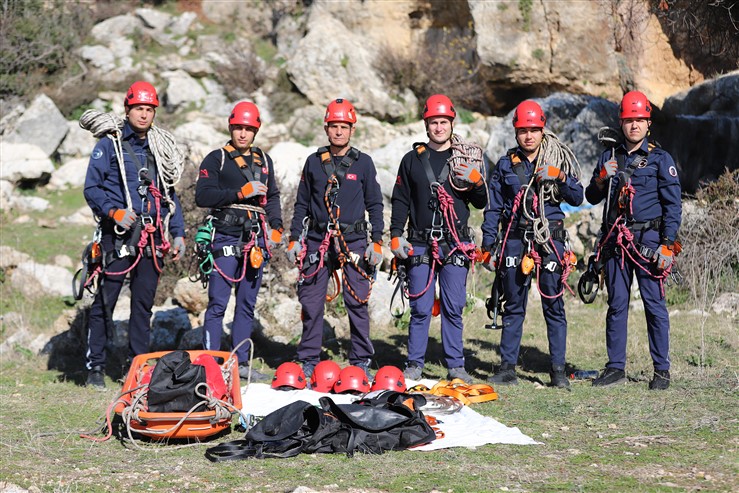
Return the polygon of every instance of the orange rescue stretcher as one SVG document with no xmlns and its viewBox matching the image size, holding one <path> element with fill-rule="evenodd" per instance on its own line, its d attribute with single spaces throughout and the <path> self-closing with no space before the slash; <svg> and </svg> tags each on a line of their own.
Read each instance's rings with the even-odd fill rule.
<svg viewBox="0 0 739 493">
<path fill-rule="evenodd" d="M 192 362 L 202 355 L 209 355 L 224 362 L 219 365 L 226 386 L 224 399 L 212 399 L 197 409 L 186 412 L 151 412 L 147 410 L 146 397 L 149 379 L 158 359 L 170 352 L 168 351 L 142 354 L 135 357 L 132 362 L 118 401 L 114 409 L 115 413 L 121 417 L 128 428 L 129 436 L 132 431 L 156 440 L 175 439 L 202 439 L 226 430 L 231 426 L 232 414 L 240 412 L 242 406 L 238 365 L 235 355 L 224 351 L 188 350 Z"/>
</svg>

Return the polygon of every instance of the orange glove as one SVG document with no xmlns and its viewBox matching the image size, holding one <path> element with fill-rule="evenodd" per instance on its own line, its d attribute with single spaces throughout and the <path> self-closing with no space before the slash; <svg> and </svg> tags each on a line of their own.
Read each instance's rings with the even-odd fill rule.
<svg viewBox="0 0 739 493">
<path fill-rule="evenodd" d="M 267 191 L 267 185 L 257 180 L 252 180 L 254 181 L 247 182 L 240 190 L 238 194 L 239 199 L 243 199 L 250 198 L 256 196 L 262 195 L 266 195 Z"/>
<path fill-rule="evenodd" d="M 655 253 L 653 259 L 656 263 L 656 268 L 661 271 L 663 271 L 669 268 L 673 262 L 674 258 L 673 253 L 673 247 L 668 245 L 662 244 Z"/>
<path fill-rule="evenodd" d="M 468 163 L 462 163 L 456 167 L 455 175 L 459 179 L 471 183 L 475 184 L 475 186 L 481 186 L 484 182 L 481 174 L 476 168 L 472 166 Z"/>
<path fill-rule="evenodd" d="M 290 241 L 286 254 L 290 263 L 295 264 L 297 261 L 300 254 L 302 250 L 302 244 L 298 241 Z"/>
<path fill-rule="evenodd" d="M 393 237 L 391 240 L 391 250 L 394 255 L 399 259 L 404 260 L 408 258 L 408 256 L 413 254 L 413 249 L 412 245 L 408 242 L 406 238 L 401 236 L 402 237 Z"/>
<path fill-rule="evenodd" d="M 616 160 L 609 160 L 603 164 L 599 174 L 599 179 L 602 181 L 612 177 L 616 174 L 618 168 L 618 164 Z"/>
<path fill-rule="evenodd" d="M 563 181 L 567 178 L 564 172 L 555 166 L 549 164 L 545 164 L 545 165 L 537 167 L 536 172 L 537 176 L 536 181 L 552 181 L 554 180 Z"/>
<path fill-rule="evenodd" d="M 268 245 L 271 250 L 277 248 L 281 244 L 282 240 L 282 228 L 277 229 L 270 229 L 268 237 Z"/>
<path fill-rule="evenodd" d="M 381 242 L 373 242 L 366 247 L 365 254 L 365 258 L 368 264 L 374 267 L 382 263 L 383 258 Z"/>
<path fill-rule="evenodd" d="M 132 210 L 126 209 L 112 209 L 109 213 L 109 217 L 113 219 L 117 225 L 125 230 L 129 230 L 138 217 Z"/>
</svg>

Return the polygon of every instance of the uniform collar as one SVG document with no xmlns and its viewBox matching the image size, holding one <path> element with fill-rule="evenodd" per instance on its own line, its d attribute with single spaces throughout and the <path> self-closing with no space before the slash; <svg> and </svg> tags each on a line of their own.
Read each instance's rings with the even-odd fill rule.
<svg viewBox="0 0 739 493">
<path fill-rule="evenodd" d="M 644 138 L 639 148 L 638 148 L 634 151 L 646 155 L 650 152 L 649 151 L 648 145 L 649 146 L 648 138 Z M 627 155 L 627 151 L 626 147 L 625 142 L 621 143 L 619 149 L 623 154 Z"/>
<path fill-rule="evenodd" d="M 140 140 L 131 127 L 128 121 L 126 120 L 123 128 L 122 135 L 122 139 L 127 140 L 134 139 L 140 142 Z M 144 139 L 144 146 L 148 147 L 148 139 Z"/>
</svg>

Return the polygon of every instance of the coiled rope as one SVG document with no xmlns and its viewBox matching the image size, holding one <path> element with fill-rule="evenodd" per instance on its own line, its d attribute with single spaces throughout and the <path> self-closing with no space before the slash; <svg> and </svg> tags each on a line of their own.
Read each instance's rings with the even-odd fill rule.
<svg viewBox="0 0 739 493">
<path fill-rule="evenodd" d="M 172 134 L 162 128 L 152 125 L 147 134 L 149 141 L 149 146 L 156 160 L 160 186 L 164 188 L 163 198 L 168 204 L 170 212 L 165 221 L 165 229 L 168 234 L 169 218 L 175 211 L 175 204 L 171 197 L 170 191 L 179 182 L 184 168 L 185 156 L 178 147 Z M 123 186 L 125 190 L 127 208 L 132 211 L 132 202 L 125 174 L 121 139 L 124 120 L 114 113 L 105 113 L 91 109 L 84 112 L 79 121 L 80 127 L 91 132 L 97 139 L 106 136 L 112 140 L 119 165 Z"/>
<path fill-rule="evenodd" d="M 551 236 L 548 221 L 544 213 L 544 204 L 549 201 L 559 204 L 562 200 L 558 184 L 553 181 L 543 181 L 538 184 L 538 205 L 541 210 L 537 212 L 536 201 L 534 201 L 533 210 L 529 210 L 525 196 L 534 189 L 533 184 L 537 174 L 533 173 L 529 182 L 526 187 L 522 203 L 522 213 L 524 217 L 533 223 L 533 232 L 536 243 L 544 246 L 548 252 L 547 244 Z M 557 137 L 557 135 L 544 128 L 542 141 L 537 159 L 539 165 L 549 164 L 563 171 L 566 176 L 572 176 L 579 180 L 581 173 L 580 164 L 572 150 Z"/>
<path fill-rule="evenodd" d="M 449 181 L 453 188 L 459 191 L 465 191 L 470 189 L 475 185 L 467 182 L 460 182 L 456 178 L 456 171 L 459 166 L 463 164 L 468 164 L 476 168 L 485 179 L 486 173 L 483 156 L 483 148 L 477 144 L 463 140 L 459 135 L 453 133 L 451 141 L 452 156 L 447 160 L 450 170 Z"/>
</svg>

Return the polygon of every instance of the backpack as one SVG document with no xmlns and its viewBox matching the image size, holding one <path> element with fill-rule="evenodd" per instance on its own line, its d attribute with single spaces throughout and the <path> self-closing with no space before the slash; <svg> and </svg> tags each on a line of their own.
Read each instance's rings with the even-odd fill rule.
<svg viewBox="0 0 739 493">
<path fill-rule="evenodd" d="M 205 457 L 214 462 L 250 458 L 281 458 L 292 457 L 301 453 L 344 453 L 351 457 L 355 452 L 381 454 L 388 450 L 401 450 L 435 440 L 436 435 L 419 409 L 425 402 L 424 396 L 405 394 L 393 391 L 386 391 L 371 399 L 364 399 L 352 404 L 337 404 L 328 397 L 320 397 L 320 408 L 303 401 L 293 402 L 267 415 L 248 432 L 243 440 L 228 442 L 206 450 Z"/>
</svg>

